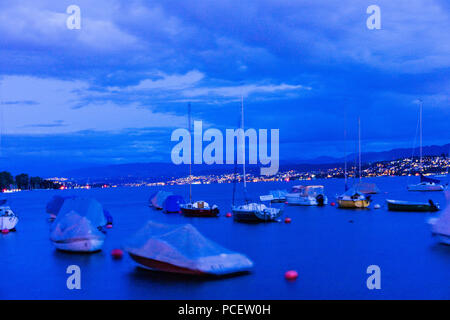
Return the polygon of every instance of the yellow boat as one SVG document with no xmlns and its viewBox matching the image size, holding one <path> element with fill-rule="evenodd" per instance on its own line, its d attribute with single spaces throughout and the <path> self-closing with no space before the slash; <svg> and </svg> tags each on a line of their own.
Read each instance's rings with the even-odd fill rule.
<svg viewBox="0 0 450 320">
<path fill-rule="evenodd" d="M 342 199 L 338 199 L 338 207 L 341 208 L 350 208 L 348 209 L 366 208 L 370 206 L 371 201 L 366 199 L 364 200 L 359 200 L 355 199 L 355 200 L 350 199 L 348 200 Z"/>
<path fill-rule="evenodd" d="M 371 196 L 357 191 L 355 188 L 351 188 L 348 190 L 343 194 L 337 198 L 338 206 L 339 208 L 343 208 L 356 209 L 365 208 L 369 207 L 369 206 L 371 202 Z"/>
</svg>

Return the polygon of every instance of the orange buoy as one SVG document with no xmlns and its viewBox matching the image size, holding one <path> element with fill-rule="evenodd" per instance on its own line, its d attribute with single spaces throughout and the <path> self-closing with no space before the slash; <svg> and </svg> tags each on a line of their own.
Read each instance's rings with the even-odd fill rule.
<svg viewBox="0 0 450 320">
<path fill-rule="evenodd" d="M 232 217 L 232 215 L 229 211 L 227 214 L 226 212 L 226 217 L 229 217 L 227 218 Z"/>
<path fill-rule="evenodd" d="M 8 234 L 9 232 L 9 230 L 7 229 L 3 229 L 1 230 L 2 234 Z"/>
<path fill-rule="evenodd" d="M 115 259 L 121 259 L 123 256 L 123 251 L 120 249 L 113 249 L 111 252 L 112 257 Z"/>
<path fill-rule="evenodd" d="M 111 229 L 113 227 L 112 224 L 108 224 L 107 223 L 106 228 Z"/>
<path fill-rule="evenodd" d="M 297 279 L 298 278 L 298 274 L 297 271 L 293 270 L 290 270 L 285 273 L 285 278 L 286 280 L 293 281 Z"/>
<path fill-rule="evenodd" d="M 285 223 L 291 223 L 291 218 L 287 217 L 286 219 L 285 217 Z"/>
<path fill-rule="evenodd" d="M 334 206 L 336 205 L 335 202 L 330 202 L 332 203 L 329 205 Z"/>
</svg>

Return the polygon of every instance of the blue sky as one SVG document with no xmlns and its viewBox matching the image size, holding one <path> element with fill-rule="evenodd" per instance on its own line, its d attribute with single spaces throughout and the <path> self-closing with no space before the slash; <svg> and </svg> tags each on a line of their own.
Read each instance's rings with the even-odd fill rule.
<svg viewBox="0 0 450 320">
<path fill-rule="evenodd" d="M 47 1 L 0 1 L 0 86 L 2 147 L 1 162 L 5 168 L 47 174 L 85 165 L 136 162 L 170 162 L 170 134 L 176 128 L 186 126 L 187 102 L 192 102 L 193 118 L 204 121 L 206 126 L 222 129 L 235 127 L 238 121 L 239 99 L 244 94 L 247 128 L 280 128 L 280 160 L 310 159 L 319 156 L 343 156 L 343 123 L 347 123 L 349 140 L 356 139 L 356 118 L 362 118 L 362 142 L 365 152 L 411 146 L 416 132 L 418 110 L 417 97 L 424 100 L 424 144 L 440 144 L 449 143 L 450 41 L 450 4 L 441 0 L 391 1 L 332 0 L 324 2 L 283 0 L 233 1 L 112 1 Z M 366 27 L 367 7 L 376 3 L 381 9 L 381 30 L 370 30 Z M 66 7 L 76 3 L 81 9 L 81 30 L 68 30 Z M 354 149 L 355 141 L 349 141 L 347 149 Z"/>
</svg>

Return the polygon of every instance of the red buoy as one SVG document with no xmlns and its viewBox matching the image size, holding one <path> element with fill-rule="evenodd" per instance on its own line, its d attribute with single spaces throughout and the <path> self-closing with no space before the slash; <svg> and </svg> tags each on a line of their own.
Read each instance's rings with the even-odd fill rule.
<svg viewBox="0 0 450 320">
<path fill-rule="evenodd" d="M 2 234 L 8 234 L 9 233 L 9 229 L 3 229 L 1 230 Z"/>
<path fill-rule="evenodd" d="M 330 202 L 332 203 L 329 205 L 334 206 L 336 205 L 335 202 Z"/>
<path fill-rule="evenodd" d="M 113 227 L 112 224 L 108 224 L 107 223 L 106 228 L 111 229 Z"/>
<path fill-rule="evenodd" d="M 286 219 L 285 217 L 285 223 L 291 223 L 291 218 L 287 217 Z"/>
<path fill-rule="evenodd" d="M 297 279 L 298 277 L 298 273 L 294 270 L 290 270 L 285 273 L 285 279 L 291 281 L 293 281 Z"/>
<path fill-rule="evenodd" d="M 120 249 L 113 249 L 111 252 L 112 257 L 115 259 L 121 259 L 123 256 L 123 251 Z"/>
<path fill-rule="evenodd" d="M 229 211 L 227 214 L 226 212 L 226 217 L 229 217 L 227 218 L 232 217 L 232 215 Z"/>
<path fill-rule="evenodd" d="M 287 200 L 285 203 L 286 204 L 288 204 Z"/>
</svg>

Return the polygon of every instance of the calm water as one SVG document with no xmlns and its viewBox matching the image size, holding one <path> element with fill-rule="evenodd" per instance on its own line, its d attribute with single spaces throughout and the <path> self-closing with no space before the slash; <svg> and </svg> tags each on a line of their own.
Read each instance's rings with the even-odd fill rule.
<svg viewBox="0 0 450 320">
<path fill-rule="evenodd" d="M 229 210 L 232 190 L 232 184 L 193 185 L 194 198 L 218 204 L 223 211 L 219 218 L 186 218 L 179 215 L 167 215 L 147 207 L 148 197 L 157 188 L 120 188 L 67 191 L 39 191 L 23 192 L 10 195 L 11 207 L 21 217 L 16 232 L 0 236 L 0 298 L 5 299 L 383 299 L 450 299 L 450 247 L 439 245 L 431 235 L 425 220 L 437 214 L 387 212 L 384 203 L 385 198 L 425 200 L 432 199 L 445 206 L 445 193 L 413 193 L 405 191 L 407 182 L 413 182 L 413 178 L 378 178 L 373 180 L 383 192 L 374 196 L 374 203 L 383 204 L 383 209 L 358 211 L 339 210 L 334 207 L 287 207 L 284 215 L 292 218 L 292 224 L 278 223 L 251 225 L 237 223 L 223 215 Z M 254 272 L 247 275 L 223 279 L 203 279 L 152 272 L 138 268 L 128 256 L 118 261 L 110 258 L 110 250 L 117 248 L 149 219 L 166 223 L 191 223 L 209 238 L 230 249 L 244 253 L 255 262 Z M 109 232 L 102 252 L 91 254 L 71 254 L 56 251 L 49 240 L 49 224 L 45 210 L 46 203 L 54 194 L 67 195 L 75 194 L 95 197 L 113 214 L 115 225 Z M 68 290 L 66 286 L 66 267 L 71 264 L 80 265 L 82 290 Z M 367 290 L 366 285 L 366 267 L 373 264 L 381 267 L 381 290 Z M 249 184 L 249 193 L 255 197 L 271 189 L 287 188 L 296 183 L 269 183 Z M 343 180 L 314 181 L 324 185 L 331 202 L 343 188 Z M 284 272 L 293 268 L 299 272 L 298 281 L 291 283 L 284 280 Z M 169 190 L 185 195 L 186 187 L 164 187 Z"/>
</svg>

